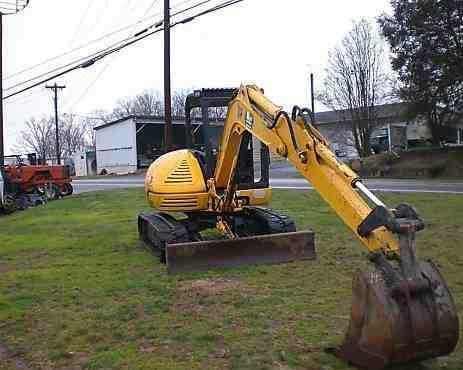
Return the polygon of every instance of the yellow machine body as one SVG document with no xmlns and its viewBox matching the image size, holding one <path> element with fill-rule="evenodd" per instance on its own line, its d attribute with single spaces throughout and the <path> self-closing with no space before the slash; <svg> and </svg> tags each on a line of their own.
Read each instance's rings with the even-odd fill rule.
<svg viewBox="0 0 463 370">
<path fill-rule="evenodd" d="M 208 199 L 208 194 L 205 180 L 200 166 L 195 156 L 189 150 L 179 150 L 165 154 L 152 163 L 148 170 L 145 180 L 145 191 L 148 202 L 152 207 L 165 212 L 174 212 L 197 211 L 207 209 Z"/>
<path fill-rule="evenodd" d="M 209 203 L 209 195 L 205 178 L 197 157 L 189 150 L 178 150 L 165 154 L 152 163 L 147 172 L 145 179 L 145 192 L 149 205 L 154 208 L 164 212 L 183 212 L 206 211 L 210 210 Z M 244 204 L 254 206 L 265 205 L 269 203 L 271 199 L 272 189 L 269 187 L 264 189 L 253 189 L 239 190 L 236 196 L 246 200 Z"/>
</svg>

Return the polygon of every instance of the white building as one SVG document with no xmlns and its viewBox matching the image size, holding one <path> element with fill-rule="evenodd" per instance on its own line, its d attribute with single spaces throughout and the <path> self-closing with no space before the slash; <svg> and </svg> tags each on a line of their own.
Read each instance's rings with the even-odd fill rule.
<svg viewBox="0 0 463 370">
<path fill-rule="evenodd" d="M 72 161 L 74 166 L 75 176 L 81 177 L 84 176 L 91 176 L 96 175 L 97 168 L 96 167 L 96 163 L 95 152 L 92 150 L 88 150 L 84 151 L 76 152 L 72 157 Z"/>
<path fill-rule="evenodd" d="M 162 152 L 164 145 L 164 119 L 160 117 L 132 115 L 95 128 L 96 138 L 96 148 L 97 174 L 106 173 L 122 174 L 133 173 L 139 169 L 148 167 Z M 183 119 L 174 119 L 173 124 L 173 139 L 174 147 L 180 148 L 185 146 L 185 140 L 184 123 Z"/>
</svg>

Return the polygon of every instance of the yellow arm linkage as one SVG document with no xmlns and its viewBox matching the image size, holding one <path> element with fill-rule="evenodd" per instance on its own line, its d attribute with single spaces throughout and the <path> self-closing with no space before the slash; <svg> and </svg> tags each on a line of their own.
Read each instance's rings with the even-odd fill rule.
<svg viewBox="0 0 463 370">
<path fill-rule="evenodd" d="M 278 106 L 274 105 L 256 86 L 241 86 L 236 98 L 230 103 L 213 181 L 217 189 L 224 189 L 226 194 L 232 192 L 233 175 L 238 157 L 239 149 L 243 134 L 247 131 L 269 147 L 270 151 L 287 158 L 312 185 L 321 196 L 367 247 L 369 251 L 397 252 L 399 248 L 397 240 L 392 233 L 383 227 L 376 229 L 366 237 L 361 237 L 356 229 L 372 210 L 365 200 L 354 190 L 355 184 L 360 178 L 346 165 L 339 162 L 319 132 L 311 124 L 306 124 L 303 118 L 299 117 L 294 121 Z"/>
</svg>

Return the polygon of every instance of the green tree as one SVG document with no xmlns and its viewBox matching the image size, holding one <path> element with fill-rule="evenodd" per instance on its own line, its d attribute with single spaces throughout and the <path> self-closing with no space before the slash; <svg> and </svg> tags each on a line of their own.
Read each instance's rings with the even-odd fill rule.
<svg viewBox="0 0 463 370">
<path fill-rule="evenodd" d="M 410 115 L 415 116 L 422 116 L 429 122 L 435 145 L 441 145 L 443 138 L 443 127 L 451 124 L 462 118 L 463 108 L 463 0 L 392 0 L 393 14 L 380 16 L 379 23 L 383 34 L 388 41 L 392 51 L 392 67 L 398 74 L 400 82 L 400 94 L 402 99 L 410 103 Z"/>
</svg>

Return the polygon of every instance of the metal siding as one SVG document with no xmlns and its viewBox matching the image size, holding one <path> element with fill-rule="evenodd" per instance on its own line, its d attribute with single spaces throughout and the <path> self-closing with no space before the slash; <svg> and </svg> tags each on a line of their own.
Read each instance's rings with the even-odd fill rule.
<svg viewBox="0 0 463 370">
<path fill-rule="evenodd" d="M 96 151 L 98 174 L 104 169 L 110 173 L 127 173 L 137 171 L 136 135 L 135 123 L 133 119 L 129 119 L 120 123 L 100 129 L 96 131 Z"/>
</svg>

